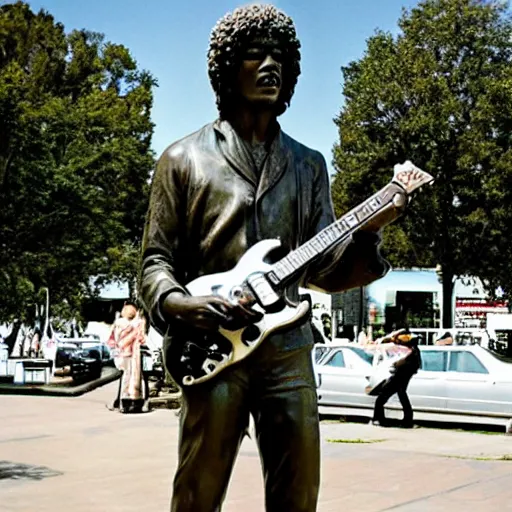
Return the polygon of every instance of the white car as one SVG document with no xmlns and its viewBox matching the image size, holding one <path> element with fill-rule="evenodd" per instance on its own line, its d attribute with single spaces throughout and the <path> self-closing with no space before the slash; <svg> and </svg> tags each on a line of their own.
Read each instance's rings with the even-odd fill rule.
<svg viewBox="0 0 512 512">
<path fill-rule="evenodd" d="M 431 415 L 436 414 L 436 420 L 479 422 L 485 423 L 504 424 L 512 417 L 512 364 L 504 361 L 486 349 L 475 346 L 420 346 L 422 367 L 412 379 L 407 390 L 417 419 L 433 419 Z M 314 366 L 316 375 L 319 408 L 321 413 L 363 414 L 370 415 L 374 405 L 375 397 L 367 395 L 365 391 L 373 371 L 373 362 L 374 352 L 356 344 L 326 345 L 314 353 L 319 356 Z M 396 396 L 388 402 L 389 416 L 399 418 L 401 408 Z"/>
</svg>

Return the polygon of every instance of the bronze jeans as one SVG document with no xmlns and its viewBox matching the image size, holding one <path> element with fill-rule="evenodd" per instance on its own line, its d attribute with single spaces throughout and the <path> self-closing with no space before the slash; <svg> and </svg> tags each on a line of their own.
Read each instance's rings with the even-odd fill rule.
<svg viewBox="0 0 512 512">
<path fill-rule="evenodd" d="M 320 461 L 317 399 L 310 347 L 289 351 L 278 351 L 268 340 L 246 360 L 225 370 L 208 382 L 183 390 L 178 468 L 175 476 L 171 512 L 220 512 L 235 459 L 249 423 L 249 414 L 253 415 L 264 476 L 266 512 L 315 512 L 319 486 Z"/>
</svg>

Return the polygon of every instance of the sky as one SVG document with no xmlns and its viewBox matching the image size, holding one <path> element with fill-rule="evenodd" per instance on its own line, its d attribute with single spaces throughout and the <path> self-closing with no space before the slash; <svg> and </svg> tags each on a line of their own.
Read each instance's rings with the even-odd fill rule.
<svg viewBox="0 0 512 512">
<path fill-rule="evenodd" d="M 33 11 L 44 9 L 54 16 L 55 20 L 63 24 L 66 32 L 82 29 L 103 33 L 106 40 L 127 46 L 140 68 L 149 70 L 159 83 L 154 92 L 154 103 L 152 117 L 155 127 L 152 145 L 157 157 L 173 142 L 197 130 L 217 117 L 215 98 L 207 76 L 206 54 L 211 30 L 219 18 L 236 7 L 250 3 L 245 1 L 218 0 L 28 0 Z M 290 108 L 279 120 L 284 131 L 304 144 L 321 152 L 329 164 L 332 160 L 332 150 L 338 135 L 333 120 L 338 114 L 343 104 L 341 67 L 363 56 L 367 40 L 378 29 L 397 34 L 397 23 L 403 8 L 409 9 L 417 5 L 417 0 L 276 0 L 272 3 L 293 18 L 302 48 L 301 73 Z"/>
</svg>

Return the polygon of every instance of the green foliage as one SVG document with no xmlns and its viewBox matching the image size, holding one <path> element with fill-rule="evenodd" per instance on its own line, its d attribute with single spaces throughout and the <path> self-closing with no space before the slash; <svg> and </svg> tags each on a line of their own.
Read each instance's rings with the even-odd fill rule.
<svg viewBox="0 0 512 512">
<path fill-rule="evenodd" d="M 443 280 L 447 281 L 458 275 L 475 275 L 485 280 L 491 290 L 500 284 L 509 295 L 512 291 L 512 250 L 508 241 L 512 224 L 512 130 L 512 26 L 505 2 L 470 0 L 424 0 L 410 11 L 404 11 L 399 21 L 400 33 L 397 37 L 379 31 L 369 39 L 364 57 L 343 67 L 345 104 L 335 121 L 339 129 L 340 140 L 334 149 L 334 161 L 337 171 L 333 185 L 333 198 L 338 215 L 352 207 L 390 181 L 394 164 L 409 159 L 436 178 L 435 185 L 416 197 L 410 211 L 399 222 L 385 229 L 383 249 L 394 266 L 443 266 Z"/>
<path fill-rule="evenodd" d="M 133 279 L 136 274 L 137 258 L 148 194 L 148 181 L 154 165 L 154 158 L 150 148 L 153 126 L 150 119 L 152 88 L 157 84 L 148 72 L 139 69 L 126 47 L 104 41 L 102 35 L 81 30 L 66 34 L 63 27 L 43 10 L 36 14 L 23 2 L 0 6 L 0 288 L 0 322 L 25 315 L 39 288 L 49 287 L 53 304 L 62 311 L 77 309 L 83 299 L 96 291 L 91 277 Z"/>
</svg>

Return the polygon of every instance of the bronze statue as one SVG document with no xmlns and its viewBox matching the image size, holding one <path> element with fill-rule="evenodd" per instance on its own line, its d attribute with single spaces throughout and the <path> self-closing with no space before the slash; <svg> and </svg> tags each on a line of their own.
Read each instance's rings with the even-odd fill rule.
<svg viewBox="0 0 512 512">
<path fill-rule="evenodd" d="M 261 318 L 261 312 L 247 304 L 231 301 L 213 293 L 193 297 L 184 286 L 198 277 L 231 270 L 249 248 L 265 238 L 280 238 L 283 254 L 300 246 L 335 220 L 330 196 L 329 179 L 324 157 L 284 134 L 276 120 L 289 106 L 300 71 L 300 46 L 291 18 L 271 5 L 254 5 L 236 9 L 222 18 L 212 30 L 208 55 L 209 76 L 218 101 L 219 119 L 168 147 L 160 158 L 153 182 L 144 238 L 140 295 L 154 325 L 164 336 L 164 351 L 167 367 L 174 334 L 190 330 L 217 331 L 222 325 L 252 325 Z M 267 510 L 294 512 L 316 510 L 320 468 L 317 399 L 311 357 L 313 337 L 309 322 L 269 336 L 251 355 L 209 380 L 193 386 L 182 386 L 183 396 L 178 470 L 175 475 L 171 511 L 209 512 L 220 510 L 236 456 L 252 413 L 264 472 Z M 389 265 L 378 255 L 379 230 L 356 232 L 352 242 L 319 258 L 286 286 L 288 296 L 297 300 L 299 285 L 335 292 L 370 283 L 388 271 Z M 204 350 L 199 344 L 192 344 L 191 350 Z"/>
</svg>

